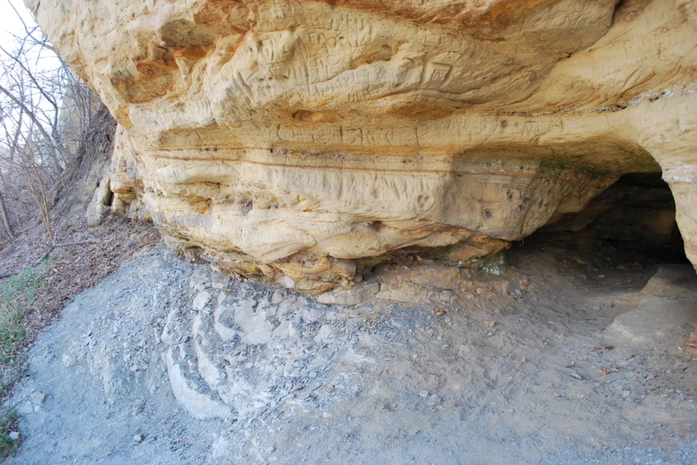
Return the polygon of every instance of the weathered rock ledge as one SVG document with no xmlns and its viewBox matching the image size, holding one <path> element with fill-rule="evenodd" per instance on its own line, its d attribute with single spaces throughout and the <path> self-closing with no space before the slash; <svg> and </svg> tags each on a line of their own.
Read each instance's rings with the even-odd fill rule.
<svg viewBox="0 0 697 465">
<path fill-rule="evenodd" d="M 131 0 L 26 0 L 47 35 L 76 72 L 95 88 L 120 124 L 110 180 L 117 210 L 145 208 L 171 242 L 227 272 L 263 276 L 289 287 L 314 293 L 357 280 L 363 268 L 396 251 L 415 246 L 440 251 L 441 256 L 458 263 L 497 251 L 567 213 L 578 212 L 623 174 L 661 172 L 670 185 L 688 257 L 697 265 L 697 211 L 693 207 L 697 166 L 697 2 L 682 0 L 573 0 L 300 1 L 204 0 L 135 2 Z"/>
</svg>

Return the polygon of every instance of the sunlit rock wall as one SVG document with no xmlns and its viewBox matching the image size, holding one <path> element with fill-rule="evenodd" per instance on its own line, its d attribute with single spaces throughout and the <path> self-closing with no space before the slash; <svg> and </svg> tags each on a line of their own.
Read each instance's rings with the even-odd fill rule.
<svg viewBox="0 0 697 465">
<path fill-rule="evenodd" d="M 662 172 L 675 197 L 678 219 L 689 258 L 697 264 L 697 211 L 694 207 L 697 170 L 697 2 L 681 0 L 432 0 L 245 1 L 241 0 L 25 0 L 48 36 L 77 73 L 95 88 L 120 124 L 110 180 L 118 210 L 145 208 L 172 243 L 226 271 L 267 277 L 288 287 L 314 292 L 353 282 L 367 264 L 407 247 L 446 248 L 448 258 L 460 262 L 499 250 L 509 241 L 520 239 L 565 214 L 578 211 L 625 173 Z"/>
</svg>

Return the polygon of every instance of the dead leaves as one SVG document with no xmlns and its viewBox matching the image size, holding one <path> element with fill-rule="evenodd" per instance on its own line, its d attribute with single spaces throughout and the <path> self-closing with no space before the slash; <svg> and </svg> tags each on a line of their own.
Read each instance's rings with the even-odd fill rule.
<svg viewBox="0 0 697 465">
<path fill-rule="evenodd" d="M 600 375 L 606 375 L 612 373 L 619 373 L 619 367 L 615 365 L 611 366 L 609 366 L 600 368 L 598 371 Z"/>
<path fill-rule="evenodd" d="M 606 346 L 599 347 L 601 346 L 595 347 L 593 348 L 591 352 L 597 352 L 602 353 L 603 350 L 613 350 L 615 346 L 607 345 Z"/>
<path fill-rule="evenodd" d="M 599 376 L 605 376 L 612 373 L 619 373 L 620 371 L 619 366 L 615 365 L 608 365 L 610 366 L 601 367 L 598 371 Z M 574 378 L 583 381 L 584 377 L 574 370 L 577 366 L 576 362 L 572 361 L 567 365 L 565 367 L 570 370 L 569 375 Z M 590 351 L 599 355 L 606 351 L 614 350 L 614 346 L 608 345 L 603 346 L 596 346 Z M 697 339 L 695 342 L 697 343 Z"/>
<path fill-rule="evenodd" d="M 687 346 L 688 351 L 689 351 L 693 353 L 697 352 L 697 332 L 692 332 L 694 333 L 691 333 L 688 339 Z"/>
</svg>

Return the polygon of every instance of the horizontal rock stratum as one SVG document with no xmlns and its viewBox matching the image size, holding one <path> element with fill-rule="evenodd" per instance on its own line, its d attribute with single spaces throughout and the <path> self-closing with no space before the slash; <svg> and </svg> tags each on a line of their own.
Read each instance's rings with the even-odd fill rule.
<svg viewBox="0 0 697 465">
<path fill-rule="evenodd" d="M 625 173 L 662 172 L 676 199 L 676 216 L 689 258 L 697 265 L 697 92 L 697 1 L 675 0 L 354 0 L 246 0 L 25 0 L 47 35 L 71 67 L 98 92 L 119 123 L 111 179 L 117 209 L 142 202 L 164 235 L 180 247 L 201 251 L 199 255 L 223 271 L 264 276 L 287 286 L 313 293 L 352 282 L 365 266 L 406 247 L 443 248 L 450 259 L 463 260 L 500 250 L 508 241 L 519 240 L 563 214 L 578 211 Z"/>
</svg>

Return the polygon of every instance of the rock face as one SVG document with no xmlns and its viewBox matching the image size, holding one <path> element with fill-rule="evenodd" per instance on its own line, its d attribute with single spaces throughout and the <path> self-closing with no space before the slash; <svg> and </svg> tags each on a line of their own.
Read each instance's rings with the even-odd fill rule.
<svg viewBox="0 0 697 465">
<path fill-rule="evenodd" d="M 159 0 L 25 0 L 46 33 L 75 71 L 95 88 L 120 124 L 112 168 L 111 186 L 116 210 L 147 211 L 171 242 L 227 272 L 263 276 L 289 287 L 313 293 L 351 282 L 368 266 L 390 253 L 412 247 L 445 248 L 447 258 L 460 262 L 495 251 L 568 213 L 577 212 L 624 174 L 660 172 L 670 185 L 688 257 L 697 265 L 697 211 L 693 207 L 697 172 L 697 1 L 675 0 L 437 0 L 426 2 L 414 0 L 189 0 L 174 2 Z"/>
</svg>

